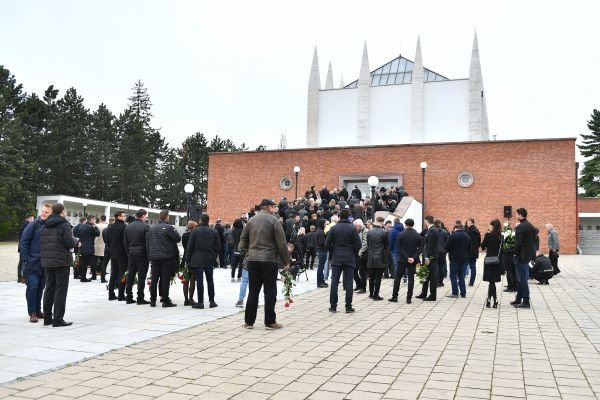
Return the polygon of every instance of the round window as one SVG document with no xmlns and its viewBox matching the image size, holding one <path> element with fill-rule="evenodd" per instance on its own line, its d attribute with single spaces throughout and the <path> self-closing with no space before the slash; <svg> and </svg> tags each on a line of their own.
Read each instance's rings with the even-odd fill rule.
<svg viewBox="0 0 600 400">
<path fill-rule="evenodd" d="M 458 182 L 459 186 L 464 187 L 469 187 L 473 184 L 474 180 L 473 175 L 471 172 L 464 171 L 458 174 Z"/>
<path fill-rule="evenodd" d="M 283 190 L 290 190 L 292 187 L 292 180 L 288 177 L 282 177 L 280 180 L 280 188 Z"/>
</svg>

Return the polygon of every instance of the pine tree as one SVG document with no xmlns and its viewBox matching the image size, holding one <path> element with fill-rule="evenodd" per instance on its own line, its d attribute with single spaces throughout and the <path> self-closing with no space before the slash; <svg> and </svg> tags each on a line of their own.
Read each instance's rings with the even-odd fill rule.
<svg viewBox="0 0 600 400">
<path fill-rule="evenodd" d="M 584 162 L 584 166 L 579 181 L 579 186 L 584 189 L 585 193 L 584 195 L 588 197 L 600 197 L 600 111 L 594 108 L 591 118 L 588 122 L 588 128 L 591 134 L 582 134 L 582 144 L 578 146 L 581 152 L 584 157 L 590 157 L 590 159 Z"/>
<path fill-rule="evenodd" d="M 105 104 L 100 104 L 97 110 L 91 115 L 90 122 L 90 131 L 89 140 L 91 145 L 91 149 L 88 160 L 89 162 L 89 178 L 86 184 L 86 192 L 89 193 L 90 198 L 102 200 L 111 200 L 117 192 L 116 187 L 117 183 L 118 153 L 118 136 L 115 121 L 115 117 Z"/>
</svg>

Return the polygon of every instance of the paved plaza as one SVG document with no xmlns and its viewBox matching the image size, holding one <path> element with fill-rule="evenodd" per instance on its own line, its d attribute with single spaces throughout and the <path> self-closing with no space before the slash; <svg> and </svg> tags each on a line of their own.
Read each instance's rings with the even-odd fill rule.
<svg viewBox="0 0 600 400">
<path fill-rule="evenodd" d="M 329 291 L 321 289 L 299 294 L 292 307 L 285 309 L 281 300 L 277 304 L 278 321 L 285 326 L 281 330 L 267 331 L 261 325 L 262 309 L 254 330 L 242 329 L 243 317 L 234 309 L 225 313 L 226 300 L 217 299 L 224 313 L 209 320 L 210 310 L 165 309 L 107 303 L 100 283 L 80 285 L 72 281 L 67 308 L 67 318 L 75 322 L 71 328 L 50 328 L 28 323 L 24 313 L 24 286 L 11 282 L 0 284 L 2 300 L 1 342 L 3 354 L 11 349 L 24 357 L 36 353 L 44 342 L 62 337 L 62 347 L 57 347 L 54 356 L 58 358 L 72 350 L 98 354 L 80 362 L 64 361 L 64 367 L 32 375 L 0 386 L 0 398 L 15 399 L 288 399 L 460 399 L 465 398 L 592 399 L 600 396 L 600 303 L 598 269 L 600 256 L 561 256 L 562 273 L 544 287 L 531 282 L 532 310 L 517 310 L 507 304 L 514 297 L 503 292 L 498 309 L 484 307 L 487 285 L 478 280 L 465 299 L 446 298 L 447 286 L 438 291 L 439 302 L 424 302 L 415 299 L 412 304 L 375 302 L 362 295 L 355 295 L 356 314 L 327 312 Z M 92 337 L 137 336 L 130 326 L 143 323 L 144 331 L 161 331 L 151 338 L 140 336 L 118 349 L 85 347 Z M 216 287 L 217 294 L 237 285 L 227 281 L 223 270 Z M 381 292 L 387 298 L 391 292 L 391 280 L 385 280 Z M 96 308 L 109 315 L 100 320 L 90 317 Z M 189 327 L 168 328 L 175 321 L 187 320 Z M 76 308 L 88 298 L 88 302 L 80 314 Z M 133 322 L 138 314 L 144 314 L 145 322 Z M 7 318 L 8 306 L 19 310 Z M 0 368 L 5 370 L 6 360 L 0 357 Z M 3 269 L 8 256 L 0 254 Z M 310 288 L 314 287 L 315 276 L 310 275 Z M 37 340 L 30 335 L 34 331 L 41 332 Z"/>
</svg>

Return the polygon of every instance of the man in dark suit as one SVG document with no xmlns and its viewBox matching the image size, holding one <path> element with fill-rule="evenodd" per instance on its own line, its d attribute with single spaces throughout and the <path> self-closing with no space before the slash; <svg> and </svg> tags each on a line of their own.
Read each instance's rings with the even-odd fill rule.
<svg viewBox="0 0 600 400">
<path fill-rule="evenodd" d="M 128 225 L 125 230 L 124 237 L 124 243 L 128 258 L 128 270 L 126 282 L 126 303 L 129 304 L 137 303 L 139 305 L 151 304 L 144 299 L 144 292 L 148 270 L 148 257 L 146 235 L 149 229 L 147 222 L 147 210 L 141 209 L 135 213 L 136 220 Z M 133 294 L 132 289 L 136 273 L 138 277 L 137 290 L 137 301 L 133 301 Z"/>
<path fill-rule="evenodd" d="M 453 232 L 449 237 L 445 245 L 445 250 L 450 254 L 450 278 L 452 290 L 452 294 L 446 296 L 457 298 L 459 294 L 459 288 L 461 297 L 466 297 L 465 272 L 469 260 L 469 256 L 471 253 L 472 241 L 469 235 L 464 230 L 460 220 L 455 223 Z"/>
<path fill-rule="evenodd" d="M 421 294 L 415 297 L 428 301 L 436 301 L 436 296 L 438 280 L 438 260 L 437 260 L 439 248 L 439 234 L 437 230 L 434 226 L 434 218 L 431 216 L 426 216 L 425 219 L 426 230 L 423 245 L 423 265 L 427 266 L 429 272 L 427 280 L 423 285 Z M 428 286 L 430 291 L 429 297 L 427 295 Z"/>
<path fill-rule="evenodd" d="M 123 276 L 127 270 L 128 262 L 127 251 L 124 242 L 124 233 L 126 228 L 125 221 L 127 217 L 124 211 L 119 210 L 114 213 L 115 222 L 105 229 L 107 242 L 107 249 L 109 247 L 111 267 L 109 279 L 109 300 L 125 301 L 125 284 L 123 281 Z M 114 291 L 118 287 L 118 297 L 116 297 Z"/>
<path fill-rule="evenodd" d="M 421 236 L 414 229 L 414 220 L 407 218 L 404 223 L 407 228 L 399 233 L 397 239 L 396 246 L 398 253 L 398 268 L 395 276 L 392 296 L 388 301 L 396 303 L 400 286 L 400 282 L 405 273 L 408 275 L 407 300 L 407 304 L 411 303 L 414 285 L 414 277 L 416 268 L 422 248 L 422 243 Z"/>
<path fill-rule="evenodd" d="M 517 308 L 530 308 L 530 296 L 528 284 L 529 274 L 529 262 L 535 259 L 536 249 L 536 239 L 538 231 L 527 219 L 527 211 L 524 207 L 516 210 L 519 223 L 515 230 L 515 260 L 517 280 L 517 293 L 515 301 L 509 303 Z"/>
</svg>

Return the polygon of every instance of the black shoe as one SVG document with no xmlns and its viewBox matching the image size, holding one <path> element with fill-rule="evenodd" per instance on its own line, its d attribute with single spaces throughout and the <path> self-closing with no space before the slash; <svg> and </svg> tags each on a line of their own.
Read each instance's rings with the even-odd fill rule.
<svg viewBox="0 0 600 400">
<path fill-rule="evenodd" d="M 136 301 L 130 298 L 127 298 L 126 300 L 126 304 L 132 304 L 136 303 Z"/>
<path fill-rule="evenodd" d="M 62 320 L 57 320 L 53 321 L 52 326 L 55 327 L 61 327 L 68 326 L 72 325 L 72 322 L 67 322 L 61 319 Z"/>
<path fill-rule="evenodd" d="M 118 297 L 117 300 L 120 301 L 126 301 L 126 298 L 124 297 Z"/>
<path fill-rule="evenodd" d="M 461 293 L 460 296 L 462 298 L 466 298 L 466 293 L 464 294 Z"/>
<path fill-rule="evenodd" d="M 371 292 L 368 297 L 372 299 L 373 298 L 373 294 Z"/>
<path fill-rule="evenodd" d="M 429 296 L 425 298 L 424 301 L 436 301 L 436 298 L 431 296 Z"/>
<path fill-rule="evenodd" d="M 375 296 L 373 296 L 373 300 L 376 301 L 380 301 L 384 299 L 381 296 L 377 295 Z"/>
<path fill-rule="evenodd" d="M 136 303 L 138 304 L 136 305 L 146 305 L 150 304 L 150 302 L 143 299 L 138 299 Z"/>
<path fill-rule="evenodd" d="M 398 301 L 397 297 L 393 297 L 387 300 L 390 302 L 394 302 L 397 303 Z"/>
<path fill-rule="evenodd" d="M 92 276 L 90 280 L 97 280 L 97 277 L 96 276 Z"/>
<path fill-rule="evenodd" d="M 52 325 L 53 323 L 53 322 L 52 318 L 44 318 L 44 326 Z"/>
<path fill-rule="evenodd" d="M 81 277 L 80 282 L 91 282 L 91 281 L 90 279 L 82 278 Z"/>
<path fill-rule="evenodd" d="M 106 283 L 109 282 L 105 279 L 101 279 L 101 283 Z"/>
<path fill-rule="evenodd" d="M 184 302 L 184 306 L 190 306 L 191 305 L 189 301 L 190 300 L 185 300 Z"/>
<path fill-rule="evenodd" d="M 486 303 L 485 304 L 486 308 L 490 308 L 491 306 L 490 299 L 486 299 Z"/>
<path fill-rule="evenodd" d="M 474 284 L 470 283 L 468 285 L 469 287 L 473 287 Z"/>
<path fill-rule="evenodd" d="M 346 307 L 345 312 L 348 313 L 354 313 L 355 311 L 355 309 L 351 307 Z"/>
<path fill-rule="evenodd" d="M 218 307 L 218 304 L 216 302 L 212 301 L 210 301 L 209 306 L 209 308 L 214 308 Z M 163 305 L 164 307 L 164 304 Z"/>
<path fill-rule="evenodd" d="M 494 301 L 493 308 L 497 308 L 498 306 L 498 301 L 496 298 Z"/>
<path fill-rule="evenodd" d="M 163 302 L 162 307 L 165 308 L 175 307 L 178 305 L 173 303 L 170 301 L 166 301 L 168 302 Z"/>
<path fill-rule="evenodd" d="M 358 294 L 365 294 L 366 293 L 366 289 L 360 289 L 362 290 L 358 291 Z"/>
<path fill-rule="evenodd" d="M 522 303 L 520 302 L 519 302 L 515 300 L 515 301 L 510 302 L 510 306 L 511 305 L 515 306 Z"/>
<path fill-rule="evenodd" d="M 192 308 L 197 309 L 204 309 L 204 304 L 202 303 L 197 303 L 192 305 Z"/>
<path fill-rule="evenodd" d="M 437 286 L 438 288 L 443 287 L 444 287 L 444 284 L 442 283 L 438 283 Z"/>
<path fill-rule="evenodd" d="M 117 300 L 117 296 L 113 293 L 109 293 L 109 295 L 108 300 L 110 301 Z"/>
<path fill-rule="evenodd" d="M 150 301 L 150 307 L 156 307 L 156 301 Z"/>
<path fill-rule="evenodd" d="M 508 289 L 504 289 L 503 292 L 510 292 L 508 293 L 512 292 L 515 292 L 515 290 L 507 288 Z"/>
<path fill-rule="evenodd" d="M 412 302 L 410 298 L 407 298 L 406 302 L 407 304 L 411 304 Z"/>
<path fill-rule="evenodd" d="M 446 295 L 446 297 L 451 298 L 458 298 L 458 294 L 450 294 Z"/>
<path fill-rule="evenodd" d="M 329 310 L 329 312 L 334 313 L 338 312 L 337 311 L 335 307 L 330 307 Z"/>
<path fill-rule="evenodd" d="M 322 283 L 320 284 L 318 284 L 317 287 L 320 288 L 327 288 L 328 286 Z"/>
<path fill-rule="evenodd" d="M 415 298 L 420 299 L 425 299 L 426 297 L 426 295 L 425 294 L 421 294 L 417 296 L 415 296 Z"/>
<path fill-rule="evenodd" d="M 514 305 L 515 308 L 524 308 L 529 309 L 530 307 L 530 303 L 526 303 L 525 302 L 518 304 Z"/>
</svg>

